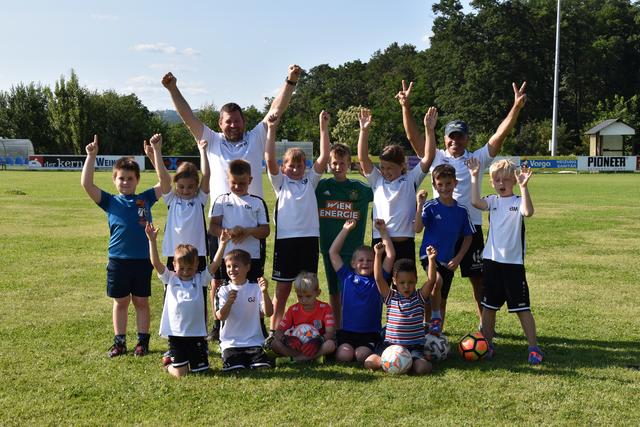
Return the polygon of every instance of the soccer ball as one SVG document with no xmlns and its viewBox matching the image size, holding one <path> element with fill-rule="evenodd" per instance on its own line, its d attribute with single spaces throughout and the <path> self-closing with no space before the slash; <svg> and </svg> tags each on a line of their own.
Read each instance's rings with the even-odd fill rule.
<svg viewBox="0 0 640 427">
<path fill-rule="evenodd" d="M 426 337 L 424 349 L 424 356 L 426 360 L 433 361 L 441 361 L 446 359 L 450 351 L 450 345 L 447 336 L 443 334 L 439 336 L 428 334 L 427 333 Z"/>
<path fill-rule="evenodd" d="M 483 358 L 486 354 L 488 350 L 488 342 L 480 332 L 475 332 L 466 335 L 462 338 L 458 346 L 459 351 L 464 360 L 469 361 L 477 361 Z"/>
<path fill-rule="evenodd" d="M 384 350 L 381 356 L 381 366 L 384 371 L 390 374 L 402 374 L 408 372 L 412 365 L 412 357 L 410 352 L 405 348 L 399 345 L 391 345 Z"/>
<path fill-rule="evenodd" d="M 296 337 L 304 344 L 308 342 L 312 339 L 318 337 L 320 334 L 316 328 L 309 324 L 301 324 L 292 329 L 290 336 Z"/>
</svg>

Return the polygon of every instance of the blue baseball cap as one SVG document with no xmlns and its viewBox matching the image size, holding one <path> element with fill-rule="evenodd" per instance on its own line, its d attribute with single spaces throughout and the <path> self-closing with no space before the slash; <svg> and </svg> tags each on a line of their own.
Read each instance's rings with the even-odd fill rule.
<svg viewBox="0 0 640 427">
<path fill-rule="evenodd" d="M 464 135 L 468 135 L 468 128 L 467 123 L 461 120 L 453 120 L 446 124 L 444 132 L 446 136 L 450 136 L 451 133 L 458 132 L 463 134 Z"/>
</svg>

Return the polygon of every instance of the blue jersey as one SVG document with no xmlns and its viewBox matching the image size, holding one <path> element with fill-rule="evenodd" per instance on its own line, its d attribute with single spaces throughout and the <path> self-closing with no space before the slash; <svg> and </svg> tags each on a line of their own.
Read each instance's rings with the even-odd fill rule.
<svg viewBox="0 0 640 427">
<path fill-rule="evenodd" d="M 152 221 L 151 208 L 157 200 L 155 190 L 151 188 L 139 194 L 129 195 L 112 195 L 102 190 L 99 206 L 107 213 L 110 235 L 108 252 L 110 258 L 135 259 L 149 259 L 149 248 L 145 230 L 146 223 Z"/>
<path fill-rule="evenodd" d="M 452 206 L 447 206 L 440 202 L 439 198 L 429 200 L 423 205 L 422 212 L 422 221 L 425 228 L 422 242 L 419 253 L 420 259 L 426 259 L 426 247 L 433 246 L 437 251 L 437 261 L 446 265 L 455 255 L 456 243 L 461 236 L 466 236 L 471 235 L 476 231 L 470 219 L 467 209 L 460 205 L 454 200 Z"/>
<path fill-rule="evenodd" d="M 345 264 L 337 271 L 337 277 L 343 285 L 342 296 L 342 330 L 360 333 L 379 333 L 381 329 L 382 299 L 373 276 L 362 276 L 357 274 Z"/>
</svg>

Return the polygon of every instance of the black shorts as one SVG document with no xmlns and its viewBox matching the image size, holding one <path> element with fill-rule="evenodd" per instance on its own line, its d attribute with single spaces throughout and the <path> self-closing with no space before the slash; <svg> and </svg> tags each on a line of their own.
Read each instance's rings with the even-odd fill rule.
<svg viewBox="0 0 640 427">
<path fill-rule="evenodd" d="M 484 239 L 481 225 L 475 225 L 475 232 L 472 236 L 472 242 L 467 252 L 460 263 L 461 277 L 473 277 L 482 276 L 482 269 L 483 265 L 482 260 L 482 256 L 484 248 Z M 461 236 L 459 240 L 457 241 L 454 253 L 457 253 L 462 243 L 464 236 Z"/>
<path fill-rule="evenodd" d="M 257 282 L 257 279 L 264 276 L 264 267 L 266 256 L 266 239 L 260 239 L 260 258 L 251 258 L 251 268 L 246 277 L 252 282 Z M 215 271 L 214 270 L 213 278 L 217 280 L 224 280 L 225 282 L 229 280 L 224 263 Z M 209 235 L 209 246 L 211 249 L 211 263 L 218 248 L 218 236 Z"/>
<path fill-rule="evenodd" d="M 222 353 L 223 371 L 230 371 L 240 369 L 250 369 L 269 367 L 273 367 L 273 363 L 265 353 L 262 347 L 257 346 L 255 347 L 247 347 L 227 348 Z"/>
<path fill-rule="evenodd" d="M 175 368 L 189 366 L 191 372 L 202 372 L 209 369 L 207 345 L 204 337 L 189 337 L 169 336 L 169 348 L 173 356 L 172 366 Z"/>
<path fill-rule="evenodd" d="M 138 297 L 149 297 L 151 294 L 151 276 L 153 267 L 149 259 L 131 259 L 109 258 L 107 266 L 107 295 L 112 298 L 122 298 L 131 295 Z"/>
<path fill-rule="evenodd" d="M 454 278 L 454 271 L 449 270 L 443 263 L 437 262 L 437 271 L 440 275 L 442 277 L 441 296 L 442 299 L 447 299 L 449 294 L 453 278 Z M 427 271 L 428 265 L 428 259 L 422 259 L 421 264 L 424 270 Z"/>
<path fill-rule="evenodd" d="M 410 346 L 400 345 L 406 349 L 411 353 L 412 360 L 419 359 L 424 359 L 424 345 L 408 345 Z M 375 353 L 379 356 L 381 356 L 385 349 L 393 344 L 387 341 L 382 341 L 376 346 Z"/>
<path fill-rule="evenodd" d="M 524 265 L 520 264 L 512 264 L 500 263 L 490 260 L 485 259 L 483 266 L 483 294 L 481 305 L 486 308 L 496 311 L 499 310 L 506 300 L 509 312 L 530 311 L 530 306 L 529 291 L 526 279 Z"/>
<path fill-rule="evenodd" d="M 292 282 L 300 272 L 308 272 L 316 274 L 318 269 L 319 245 L 319 241 L 318 237 L 298 237 L 300 238 L 275 239 L 274 250 L 272 280 L 283 282 Z"/>
<path fill-rule="evenodd" d="M 342 294 L 343 285 L 338 278 L 336 273 L 331 263 L 330 257 L 328 253 L 322 253 L 325 274 L 330 295 Z M 350 266 L 351 262 L 352 256 L 348 255 L 341 255 L 342 260 L 345 265 Z"/>
<path fill-rule="evenodd" d="M 415 251 L 415 242 L 414 238 L 410 238 L 404 241 L 393 241 L 393 244 L 396 254 L 395 260 L 406 259 L 410 259 L 415 263 L 416 258 Z M 379 238 L 375 238 L 377 239 L 372 239 L 372 247 L 376 247 L 374 246 L 383 240 Z"/>
<path fill-rule="evenodd" d="M 198 272 L 202 272 L 206 269 L 208 265 L 206 256 L 199 256 L 198 259 Z M 174 269 L 173 260 L 174 262 L 174 257 L 167 257 L 166 265 L 167 269 L 171 271 L 175 271 Z"/>
<path fill-rule="evenodd" d="M 342 330 L 338 330 L 336 338 L 337 340 L 337 345 L 339 346 L 343 344 L 349 344 L 355 349 L 359 347 L 366 347 L 373 351 L 374 351 L 376 347 L 382 340 L 381 334 L 376 332 L 368 333 L 364 333 L 354 332 Z"/>
</svg>

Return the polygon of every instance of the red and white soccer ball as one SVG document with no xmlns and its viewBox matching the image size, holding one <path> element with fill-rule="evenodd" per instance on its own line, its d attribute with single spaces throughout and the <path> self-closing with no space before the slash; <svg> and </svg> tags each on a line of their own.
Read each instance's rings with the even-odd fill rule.
<svg viewBox="0 0 640 427">
<path fill-rule="evenodd" d="M 384 371 L 390 374 L 403 374 L 409 371 L 412 366 L 412 360 L 411 353 L 405 348 L 399 345 L 391 345 L 384 350 L 381 356 L 381 366 Z"/>
<path fill-rule="evenodd" d="M 430 334 L 427 334 L 425 339 L 424 354 L 425 359 L 432 361 L 440 361 L 445 360 L 448 356 L 450 352 L 450 344 L 448 339 L 446 335 L 442 334 L 438 336 Z"/>
<path fill-rule="evenodd" d="M 316 328 L 309 324 L 300 324 L 291 331 L 290 335 L 296 337 L 304 344 L 308 342 L 312 339 L 318 337 L 320 334 Z"/>
</svg>

